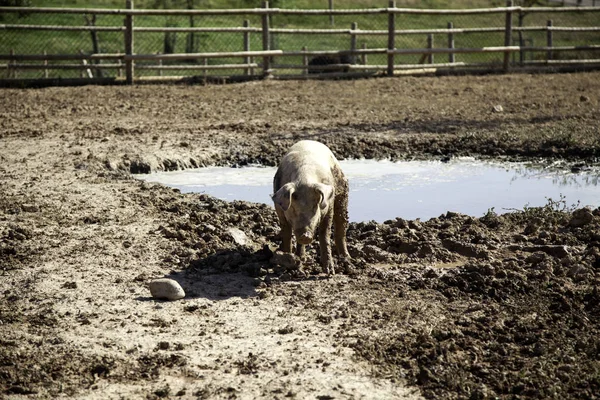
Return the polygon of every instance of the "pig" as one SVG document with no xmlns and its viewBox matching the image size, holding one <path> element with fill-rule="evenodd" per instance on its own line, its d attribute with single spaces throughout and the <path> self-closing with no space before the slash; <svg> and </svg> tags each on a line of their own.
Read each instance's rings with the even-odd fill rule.
<svg viewBox="0 0 600 400">
<path fill-rule="evenodd" d="M 308 63 L 309 67 L 308 73 L 312 74 L 316 74 L 336 72 L 343 72 L 345 73 L 349 72 L 349 68 L 346 64 L 353 64 L 352 57 L 348 55 L 321 55 L 312 58 Z"/>
<path fill-rule="evenodd" d="M 290 253 L 292 249 L 292 235 L 296 237 L 296 255 L 303 259 L 305 255 L 305 246 L 313 242 L 317 229 L 319 234 L 320 262 L 323 269 L 329 276 L 335 274 L 330 239 L 333 224 L 337 255 L 345 259 L 349 259 L 346 240 L 346 231 L 348 224 L 348 199 L 349 185 L 337 160 L 329 148 L 320 142 L 309 140 L 302 140 L 293 145 L 283 158 L 275 175 L 273 185 L 274 193 L 272 197 L 279 220 L 282 238 L 281 251 Z"/>
</svg>

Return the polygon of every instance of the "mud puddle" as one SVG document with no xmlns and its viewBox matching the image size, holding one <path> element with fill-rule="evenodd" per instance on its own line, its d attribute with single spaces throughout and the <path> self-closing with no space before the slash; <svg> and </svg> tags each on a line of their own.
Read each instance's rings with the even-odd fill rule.
<svg viewBox="0 0 600 400">
<path fill-rule="evenodd" d="M 438 216 L 448 211 L 453 211 L 477 217 L 492 209 L 499 214 L 518 209 L 542 206 L 550 200 L 563 200 L 567 205 L 600 206 L 600 171 L 591 169 L 574 173 L 568 170 L 517 163 L 484 162 L 468 158 L 461 158 L 449 162 L 431 161 L 396 162 L 369 160 L 344 160 L 340 163 L 350 182 L 349 218 L 354 222 L 372 220 L 379 222 L 398 217 L 409 219 L 420 218 L 424 220 Z M 179 171 L 161 172 L 145 175 L 136 175 L 137 178 L 152 182 L 156 182 L 179 189 L 184 193 L 205 193 L 224 200 L 241 200 L 271 204 L 272 182 L 276 167 L 249 166 L 241 168 L 213 167 Z"/>
</svg>

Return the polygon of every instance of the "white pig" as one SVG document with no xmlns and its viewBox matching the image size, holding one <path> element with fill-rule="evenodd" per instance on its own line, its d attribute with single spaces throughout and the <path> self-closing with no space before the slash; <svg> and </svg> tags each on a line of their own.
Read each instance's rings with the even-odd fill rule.
<svg viewBox="0 0 600 400">
<path fill-rule="evenodd" d="M 303 140 L 294 144 L 283 158 L 274 177 L 274 193 L 272 197 L 280 223 L 282 240 L 281 251 L 290 253 L 292 245 L 292 233 L 296 238 L 296 254 L 304 258 L 305 246 L 311 243 L 317 230 L 319 234 L 320 256 L 321 265 L 328 274 L 335 274 L 331 251 L 330 236 L 333 223 L 337 255 L 344 258 L 349 258 L 346 242 L 346 231 L 348 223 L 348 183 L 337 160 L 328 147 L 321 143 L 309 140 Z"/>
</svg>

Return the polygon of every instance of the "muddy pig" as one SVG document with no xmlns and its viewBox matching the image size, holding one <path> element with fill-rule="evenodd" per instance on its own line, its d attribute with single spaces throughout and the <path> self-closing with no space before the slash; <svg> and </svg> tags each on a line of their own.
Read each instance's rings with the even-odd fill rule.
<svg viewBox="0 0 600 400">
<path fill-rule="evenodd" d="M 348 183 L 337 160 L 327 146 L 316 141 L 305 140 L 295 143 L 284 156 L 274 177 L 274 193 L 272 197 L 280 223 L 282 240 L 281 251 L 291 252 L 293 234 L 296 238 L 296 254 L 302 258 L 305 252 L 305 246 L 311 243 L 317 230 L 319 235 L 320 257 L 321 267 L 329 274 L 335 274 L 330 241 L 332 224 L 334 228 L 336 251 L 339 257 L 349 258 L 346 242 L 346 231 L 348 223 Z"/>
</svg>

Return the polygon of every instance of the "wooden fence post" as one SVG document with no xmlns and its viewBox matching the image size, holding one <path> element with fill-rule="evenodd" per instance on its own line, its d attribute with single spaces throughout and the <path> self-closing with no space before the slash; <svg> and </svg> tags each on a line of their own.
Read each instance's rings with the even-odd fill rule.
<svg viewBox="0 0 600 400">
<path fill-rule="evenodd" d="M 350 49 L 352 52 L 351 57 L 350 55 L 351 64 L 356 64 L 355 59 L 356 57 L 354 52 L 357 50 L 357 35 L 353 32 L 358 29 L 357 26 L 358 26 L 356 22 L 351 23 L 351 31 L 354 33 L 351 33 L 350 42 Z"/>
<path fill-rule="evenodd" d="M 388 50 L 395 50 L 395 13 L 388 10 Z M 394 54 L 390 53 L 387 57 L 387 76 L 394 76 Z M 396 8 L 395 0 L 389 0 L 389 8 Z"/>
<path fill-rule="evenodd" d="M 523 31 L 519 29 L 518 33 L 519 41 L 519 65 L 522 66 L 524 62 L 525 55 L 524 52 L 525 42 L 523 36 Z M 518 26 L 519 28 L 523 27 L 523 22 L 525 15 L 525 13 L 521 10 L 519 10 L 518 17 Z"/>
<path fill-rule="evenodd" d="M 304 52 L 303 57 L 303 65 L 304 67 L 303 72 L 302 72 L 305 77 L 308 73 L 308 65 L 309 59 L 308 61 L 308 56 L 305 52 L 307 51 L 307 47 L 303 45 L 302 50 Z"/>
<path fill-rule="evenodd" d="M 453 49 L 455 48 L 454 35 L 451 31 L 448 34 L 448 45 L 449 49 Z M 448 54 L 449 59 L 449 63 L 454 63 L 455 61 L 455 54 L 451 52 L 451 53 Z M 448 22 L 448 26 L 447 24 L 449 30 L 453 29 L 453 24 L 452 22 Z"/>
<path fill-rule="evenodd" d="M 49 76 L 48 70 L 46 67 L 44 70 L 44 78 L 48 78 Z M 48 67 L 48 60 L 46 59 L 44 59 L 44 66 Z M 47 51 L 45 49 L 43 53 L 45 57 L 47 55 Z"/>
<path fill-rule="evenodd" d="M 133 55 L 134 44 L 133 23 L 133 15 L 128 13 L 125 17 L 125 54 L 129 56 Z M 132 85 L 134 78 L 134 61 L 131 59 L 125 59 L 126 79 L 126 83 Z M 133 4 L 133 0 L 126 0 L 126 9 L 133 10 L 134 6 Z"/>
<path fill-rule="evenodd" d="M 270 43 L 269 20 L 269 15 L 268 11 L 269 5 L 268 1 L 263 1 L 262 7 L 265 11 L 262 16 L 262 33 L 263 51 L 270 51 Z M 270 60 L 270 56 L 263 56 L 263 77 L 268 77 L 271 75 Z"/>
<path fill-rule="evenodd" d="M 17 62 L 13 59 L 7 63 L 8 71 L 8 77 L 13 79 L 17 77 L 17 70 L 12 66 Z M 15 53 L 14 49 L 10 49 L 10 55 L 14 57 Z"/>
<path fill-rule="evenodd" d="M 243 47 L 244 51 L 250 51 L 250 33 L 246 31 L 245 31 L 243 35 Z M 249 64 L 252 60 L 252 58 L 248 56 L 247 56 L 243 59 L 245 64 Z M 249 20 L 244 20 L 243 24 L 244 28 L 249 28 L 250 24 Z M 246 67 L 245 69 L 244 67 L 244 73 L 246 76 L 251 75 L 250 69 Z"/>
<path fill-rule="evenodd" d="M 161 68 L 163 65 L 162 59 L 158 59 L 158 63 L 157 63 L 159 67 L 158 73 L 162 78 L 163 74 L 163 69 Z M 158 55 L 160 55 L 160 52 L 155 53 Z"/>
<path fill-rule="evenodd" d="M 547 52 L 547 60 L 552 60 L 553 58 L 553 53 L 551 49 L 553 46 L 553 32 L 551 29 L 553 25 L 553 21 L 548 19 L 547 24 L 547 46 L 549 49 Z"/>
<path fill-rule="evenodd" d="M 512 10 L 508 10 L 506 14 L 505 33 L 505 37 L 504 46 L 507 47 L 511 46 L 512 40 Z M 510 64 L 510 59 L 511 53 L 507 51 L 504 54 L 504 71 L 508 71 Z M 513 0 L 506 0 L 506 7 L 513 8 Z"/>
<path fill-rule="evenodd" d="M 334 16 L 331 12 L 329 15 L 330 25 L 333 26 L 335 25 Z M 329 5 L 329 9 L 332 10 L 334 9 L 334 0 L 330 0 L 328 1 Z"/>
<path fill-rule="evenodd" d="M 431 50 L 434 48 L 434 36 L 433 34 L 429 34 L 427 38 L 427 48 Z M 428 58 L 428 62 L 429 64 L 433 64 L 434 62 L 434 55 L 433 53 L 429 53 Z"/>
</svg>

